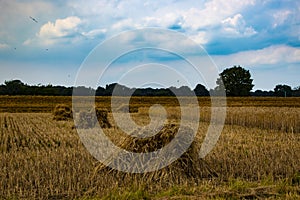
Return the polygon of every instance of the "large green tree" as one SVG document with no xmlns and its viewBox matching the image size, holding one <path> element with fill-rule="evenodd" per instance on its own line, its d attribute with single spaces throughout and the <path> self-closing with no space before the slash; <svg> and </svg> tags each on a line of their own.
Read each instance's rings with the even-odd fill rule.
<svg viewBox="0 0 300 200">
<path fill-rule="evenodd" d="M 300 97 L 300 86 L 296 87 L 295 87 L 292 92 L 293 94 L 293 96 Z"/>
<path fill-rule="evenodd" d="M 5 83 L 7 94 L 12 95 L 21 95 L 25 94 L 26 85 L 22 82 L 19 80 L 12 80 L 8 81 L 5 81 Z"/>
<path fill-rule="evenodd" d="M 200 84 L 197 84 L 194 90 L 194 91 L 197 97 L 198 96 L 208 96 L 210 95 L 209 92 L 204 85 Z"/>
<path fill-rule="evenodd" d="M 251 79 L 251 75 L 249 71 L 240 66 L 233 66 L 233 67 L 225 69 L 222 73 L 219 74 L 220 77 L 218 78 L 216 82 L 218 86 L 215 88 L 216 92 L 223 90 L 225 90 L 227 96 L 250 96 L 250 92 L 254 86 L 252 83 L 254 79 Z"/>
<path fill-rule="evenodd" d="M 292 96 L 292 90 L 291 86 L 285 85 L 276 85 L 274 89 L 275 96 L 284 97 L 288 97 Z"/>
</svg>

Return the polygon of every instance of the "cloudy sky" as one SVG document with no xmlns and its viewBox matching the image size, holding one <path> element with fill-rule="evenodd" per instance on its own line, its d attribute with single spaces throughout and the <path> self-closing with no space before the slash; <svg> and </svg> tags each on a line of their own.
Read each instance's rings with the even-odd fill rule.
<svg viewBox="0 0 300 200">
<path fill-rule="evenodd" d="M 162 1 L 146 0 L 99 0 L 79 1 L 42 0 L 34 1 L 0 0 L 0 84 L 6 80 L 19 79 L 28 84 L 74 85 L 77 72 L 85 59 L 95 47 L 110 38 L 125 31 L 151 27 L 167 29 L 175 31 L 185 35 L 203 47 L 211 57 L 220 72 L 224 69 L 236 65 L 240 65 L 249 70 L 254 80 L 255 89 L 271 90 L 278 84 L 287 84 L 293 87 L 300 86 L 300 1 L 292 0 L 197 0 L 166 0 Z M 124 69 L 129 69 L 128 64 L 121 59 L 114 67 L 114 73 L 124 73 Z M 118 81 L 116 76 L 107 76 L 102 84 Z M 157 56 L 156 63 L 166 64 L 165 59 L 158 60 L 164 56 Z M 110 45 L 111 51 L 119 46 Z M 129 57 L 137 59 L 137 55 Z M 178 42 L 173 40 L 174 44 Z"/>
</svg>

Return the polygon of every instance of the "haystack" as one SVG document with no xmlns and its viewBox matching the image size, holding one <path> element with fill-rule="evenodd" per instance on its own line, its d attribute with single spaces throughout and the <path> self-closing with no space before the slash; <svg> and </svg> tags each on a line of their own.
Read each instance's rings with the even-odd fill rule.
<svg viewBox="0 0 300 200">
<path fill-rule="evenodd" d="M 90 128 L 94 128 L 97 122 L 99 122 L 100 127 L 103 128 L 110 128 L 112 127 L 108 119 L 108 111 L 104 109 L 97 109 L 96 107 L 95 112 L 87 111 L 81 111 L 79 114 L 79 120 L 76 127 L 86 129 Z M 96 116 L 95 114 L 96 112 Z"/>
<path fill-rule="evenodd" d="M 65 121 L 71 119 L 72 119 L 73 115 L 72 116 L 72 111 L 71 107 L 65 104 L 60 104 L 56 105 L 56 106 L 53 111 L 53 119 L 59 121 Z"/>
<path fill-rule="evenodd" d="M 76 123 L 76 127 L 79 128 L 85 129 L 92 128 L 94 127 L 97 121 L 97 119 L 95 115 L 91 112 L 87 111 L 81 111 L 80 113 L 79 111 L 78 122 Z"/>
<path fill-rule="evenodd" d="M 108 119 L 108 111 L 105 109 L 100 109 L 96 108 L 96 116 L 98 120 L 99 124 L 101 128 L 111 128 L 112 126 Z"/>
<path fill-rule="evenodd" d="M 153 183 L 158 183 L 164 185 L 180 184 L 190 182 L 197 182 L 205 178 L 210 178 L 218 176 L 208 165 L 204 160 L 199 157 L 199 153 L 200 145 L 197 140 L 193 140 L 193 133 L 191 128 L 187 127 L 182 127 L 182 131 L 185 133 L 183 136 L 175 137 L 179 129 L 179 125 L 175 124 L 169 124 L 159 128 L 160 131 L 153 137 L 145 138 L 134 138 L 129 136 L 120 143 L 119 146 L 128 151 L 136 153 L 145 153 L 157 151 L 176 139 L 176 144 L 173 149 L 172 153 L 173 153 L 180 149 L 183 144 L 188 144 L 193 141 L 187 150 L 176 160 L 169 165 L 153 172 L 143 173 L 128 173 L 109 168 L 101 163 L 95 171 L 99 172 L 110 173 L 118 180 L 123 180 L 124 185 L 132 180 L 137 180 L 142 183 L 148 184 Z M 130 166 L 122 161 L 127 159 L 128 160 L 131 155 L 130 153 L 127 157 L 119 157 L 112 162 L 119 163 L 118 169 L 126 169 L 129 171 L 135 167 L 143 167 L 138 160 L 136 166 Z M 147 134 L 147 130 L 141 130 L 141 134 Z"/>
</svg>

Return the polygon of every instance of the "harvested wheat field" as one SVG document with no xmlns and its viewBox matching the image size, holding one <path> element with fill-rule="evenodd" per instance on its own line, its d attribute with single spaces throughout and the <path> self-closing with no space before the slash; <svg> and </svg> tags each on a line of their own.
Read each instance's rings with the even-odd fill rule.
<svg viewBox="0 0 300 200">
<path fill-rule="evenodd" d="M 126 134 L 115 124 L 110 106 L 110 99 L 106 97 L 96 97 L 96 118 L 87 113 L 75 113 L 82 118 L 82 127 L 76 127 L 74 123 L 71 110 L 71 99 L 67 97 L 0 97 L 0 199 L 300 199 L 300 98 L 229 98 L 227 104 L 227 114 L 224 128 L 216 146 L 205 158 L 201 159 L 197 156 L 200 147 L 209 125 L 210 117 L 210 101 L 206 98 L 199 98 L 200 112 L 200 122 L 196 137 L 185 153 L 177 160 L 168 166 L 154 172 L 142 173 L 128 173 L 109 168 L 93 157 L 87 150 L 81 141 L 75 128 L 89 128 L 91 132 L 98 121 L 106 136 L 116 145 L 131 152 L 154 152 L 171 142 L 177 132 L 180 120 L 180 111 L 177 101 L 172 98 L 137 97 L 130 101 L 131 108 L 126 108 L 133 120 L 140 126 L 145 126 L 150 122 L 149 111 L 149 106 L 160 103 L 166 108 L 167 120 L 155 136 L 148 138 L 138 138 L 130 137 Z M 127 112 L 120 99 L 120 113 Z M 190 105 L 187 97 L 185 106 L 192 108 L 196 105 Z M 191 129 L 187 126 L 182 129 L 188 134 Z M 146 129 L 138 129 L 141 133 L 149 131 Z M 159 116 L 161 113 L 152 113 Z"/>
</svg>

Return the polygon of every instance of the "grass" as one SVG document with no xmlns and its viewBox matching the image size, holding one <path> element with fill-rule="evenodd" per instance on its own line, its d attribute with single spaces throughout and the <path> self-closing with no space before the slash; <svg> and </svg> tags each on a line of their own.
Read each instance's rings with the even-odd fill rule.
<svg viewBox="0 0 300 200">
<path fill-rule="evenodd" d="M 270 184 L 255 182 L 244 181 L 239 179 L 233 179 L 228 183 L 222 183 L 214 181 L 204 181 L 199 185 L 192 186 L 188 185 L 174 185 L 164 190 L 149 191 L 147 188 L 139 186 L 132 186 L 123 188 L 113 189 L 101 199 L 276 199 L 299 199 L 299 190 L 295 187 L 291 187 L 286 185 L 285 181 L 277 181 Z M 95 200 L 100 198 L 94 197 Z"/>
<path fill-rule="evenodd" d="M 299 106 L 292 107 L 292 101 L 297 105 L 298 99 L 286 100 L 281 98 L 267 99 L 262 107 L 262 99 L 244 98 L 238 100 L 233 98 L 227 111 L 226 123 L 216 147 L 204 159 L 205 163 L 218 176 L 208 177 L 198 177 L 197 181 L 180 175 L 181 181 L 177 182 L 167 178 L 161 178 L 155 181 L 138 174 L 117 173 L 107 168 L 99 168 L 99 162 L 91 156 L 81 142 L 72 121 L 53 121 L 52 109 L 48 112 L 43 109 L 36 113 L 30 113 L 28 108 L 40 108 L 54 108 L 55 104 L 48 101 L 52 98 L 55 103 L 64 103 L 68 105 L 68 101 L 64 102 L 66 97 L 35 97 L 23 101 L 16 110 L 21 109 L 24 113 L 0 113 L 0 199 L 142 199 L 254 199 L 258 198 L 281 199 L 300 199 L 300 135 L 298 130 L 299 124 Z M 151 100 L 146 98 L 144 105 L 141 98 L 133 99 L 139 107 L 138 111 L 130 114 L 138 124 L 145 124 L 149 122 L 148 110 Z M 113 124 L 112 113 L 107 113 L 108 119 L 113 127 L 105 129 L 105 133 L 115 143 L 121 143 L 127 136 Z M 203 105 L 201 114 L 202 118 L 196 139 L 200 144 L 208 128 L 209 110 L 208 105 Z M 178 122 L 176 102 L 172 103 L 173 99 L 159 99 L 166 102 L 169 121 L 176 124 Z M 97 107 L 103 108 L 109 104 L 109 99 L 99 99 Z M 8 109 L 12 108 L 15 103 L 26 97 L 17 97 L 8 104 Z M 0 97 L 0 108 L 4 108 L 3 98 L 9 97 Z M 295 127 L 292 132 L 291 127 Z"/>
</svg>

